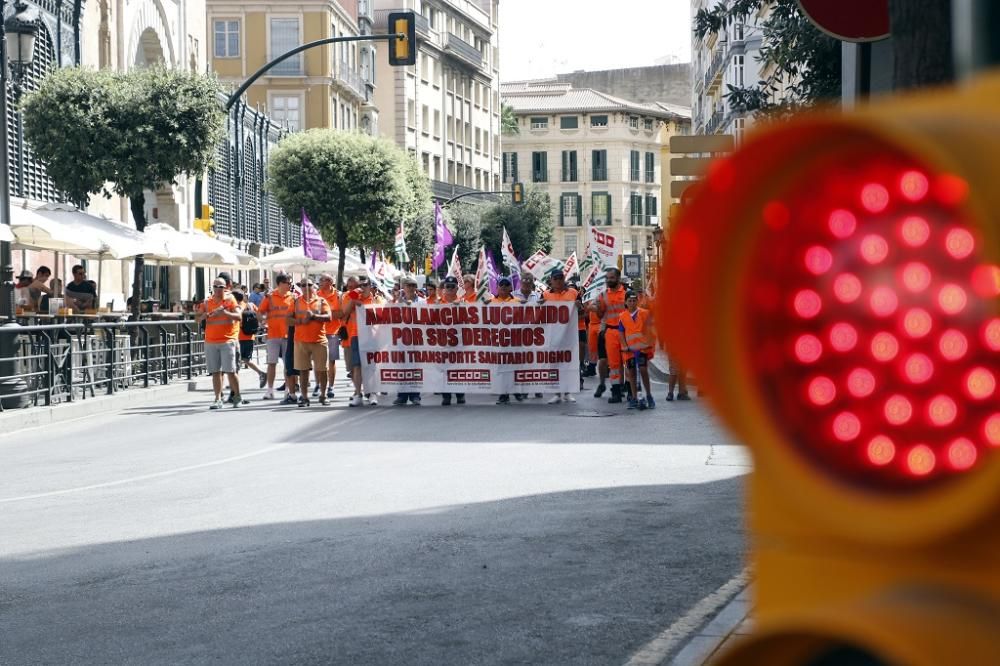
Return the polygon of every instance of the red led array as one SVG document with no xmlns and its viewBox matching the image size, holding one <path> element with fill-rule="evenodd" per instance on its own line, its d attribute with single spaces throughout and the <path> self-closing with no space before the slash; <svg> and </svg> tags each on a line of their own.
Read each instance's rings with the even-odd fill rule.
<svg viewBox="0 0 1000 666">
<path fill-rule="evenodd" d="M 760 238 L 752 249 L 746 303 L 747 340 L 771 415 L 792 444 L 830 473 L 879 490 L 913 490 L 969 472 L 1000 447 L 1000 267 L 985 261 L 979 236 L 962 209 L 969 186 L 958 177 L 930 173 L 902 158 L 880 158 L 859 169 L 857 155 L 845 159 L 842 170 L 826 163 L 823 173 L 803 173 L 788 195 L 763 206 Z M 783 349 L 783 362 L 776 367 L 774 349 Z"/>
</svg>

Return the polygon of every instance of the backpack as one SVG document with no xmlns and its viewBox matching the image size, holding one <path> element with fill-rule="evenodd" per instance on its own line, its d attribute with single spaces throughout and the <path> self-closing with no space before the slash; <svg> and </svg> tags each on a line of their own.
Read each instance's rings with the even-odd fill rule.
<svg viewBox="0 0 1000 666">
<path fill-rule="evenodd" d="M 259 329 L 259 322 L 256 311 L 252 310 L 249 306 L 248 308 L 243 309 L 241 317 L 241 330 L 244 335 L 253 335 L 257 333 Z"/>
</svg>

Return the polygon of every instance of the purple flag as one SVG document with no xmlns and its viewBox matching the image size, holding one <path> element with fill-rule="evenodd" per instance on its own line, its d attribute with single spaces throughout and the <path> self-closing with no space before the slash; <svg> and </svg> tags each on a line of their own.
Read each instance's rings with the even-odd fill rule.
<svg viewBox="0 0 1000 666">
<path fill-rule="evenodd" d="M 491 250 L 487 249 L 486 251 L 487 261 L 487 268 L 489 279 L 489 286 L 492 294 L 496 294 L 497 290 L 498 274 L 494 257 Z"/>
<path fill-rule="evenodd" d="M 453 238 L 445 223 L 442 210 L 439 202 L 435 202 L 435 208 L 434 212 L 435 222 L 435 242 L 434 253 L 432 261 L 432 267 L 435 271 L 439 266 L 445 262 L 445 253 L 447 246 L 453 243 Z"/>
<path fill-rule="evenodd" d="M 318 261 L 328 261 L 328 254 L 326 246 L 320 234 L 310 221 L 304 209 L 302 209 L 302 244 L 305 257 Z"/>
</svg>

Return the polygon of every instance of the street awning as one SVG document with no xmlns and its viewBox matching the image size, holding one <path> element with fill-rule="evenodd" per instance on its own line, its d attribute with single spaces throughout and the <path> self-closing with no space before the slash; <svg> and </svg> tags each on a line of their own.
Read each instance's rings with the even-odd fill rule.
<svg viewBox="0 0 1000 666">
<path fill-rule="evenodd" d="M 9 226 L 4 224 L 0 224 L 0 242 L 14 242 L 15 238 Z"/>
<path fill-rule="evenodd" d="M 164 265 L 191 265 L 240 269 L 252 269 L 257 267 L 257 260 L 251 255 L 236 248 L 221 240 L 209 236 L 199 231 L 180 231 L 166 224 L 158 223 L 147 226 L 145 233 L 156 242 L 166 246 L 167 255 L 155 260 Z"/>
<path fill-rule="evenodd" d="M 303 246 L 294 247 L 263 257 L 258 261 L 261 267 L 300 273 L 320 273 L 327 272 L 335 274 L 339 267 L 336 251 L 328 248 L 329 259 L 325 262 L 312 259 L 305 256 Z M 364 274 L 365 266 L 357 259 L 346 255 L 344 273 L 353 273 Z"/>
<path fill-rule="evenodd" d="M 142 254 L 156 254 L 166 252 L 131 226 L 106 218 L 86 213 L 66 204 L 48 204 L 38 209 L 11 207 L 11 228 L 17 245 L 24 248 L 57 251 L 83 258 L 96 259 L 127 259 Z"/>
</svg>

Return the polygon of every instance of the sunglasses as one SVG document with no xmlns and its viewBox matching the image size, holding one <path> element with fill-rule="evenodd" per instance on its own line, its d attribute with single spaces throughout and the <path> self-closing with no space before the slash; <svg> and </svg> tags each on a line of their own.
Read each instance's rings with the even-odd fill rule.
<svg viewBox="0 0 1000 666">
<path fill-rule="evenodd" d="M 225 287 L 225 285 L 213 285 L 213 289 L 224 289 Z"/>
</svg>

